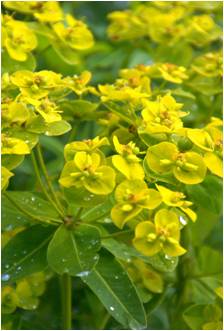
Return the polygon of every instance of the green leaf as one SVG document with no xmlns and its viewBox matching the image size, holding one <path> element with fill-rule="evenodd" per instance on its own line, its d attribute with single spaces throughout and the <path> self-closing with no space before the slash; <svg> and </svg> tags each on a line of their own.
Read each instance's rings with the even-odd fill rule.
<svg viewBox="0 0 224 331">
<path fill-rule="evenodd" d="M 209 211 L 212 212 L 217 215 L 220 215 L 222 210 L 222 183 L 221 179 L 215 176 L 209 175 L 208 175 L 203 182 L 203 183 L 195 185 L 187 185 L 186 188 L 188 194 L 190 199 L 196 206 L 200 206 Z"/>
<path fill-rule="evenodd" d="M 49 123 L 48 122 L 45 134 L 48 136 L 55 136 L 62 135 L 71 130 L 71 125 L 67 122 L 63 120 L 55 122 Z"/>
<path fill-rule="evenodd" d="M 36 67 L 36 61 L 34 56 L 30 53 L 28 56 L 27 60 L 22 62 L 20 61 L 13 60 L 8 54 L 7 51 L 4 50 L 2 54 L 2 74 L 4 73 L 8 73 L 10 74 L 16 71 L 23 70 L 27 70 L 34 71 Z"/>
<path fill-rule="evenodd" d="M 149 264 L 155 269 L 161 272 L 172 272 L 176 267 L 178 262 L 178 258 L 176 257 L 171 257 L 167 258 L 164 254 L 158 254 L 151 257 L 147 257 L 139 253 L 135 248 L 124 243 L 111 238 L 112 239 L 106 239 L 102 240 L 102 246 L 105 248 L 117 258 L 125 261 L 129 261 L 133 258 L 138 258 Z"/>
<path fill-rule="evenodd" d="M 6 196 L 2 195 L 2 206 L 1 221 L 2 231 L 9 231 L 13 230 L 18 227 L 24 226 L 30 222 L 30 219 L 18 210 L 13 204 L 13 203 L 8 200 Z"/>
<path fill-rule="evenodd" d="M 176 88 L 178 89 L 173 89 L 169 91 L 173 94 L 172 95 L 185 98 L 194 100 L 196 99 L 195 95 L 191 93 L 188 91 L 186 91 L 180 88 Z"/>
<path fill-rule="evenodd" d="M 44 200 L 37 194 L 32 192 L 20 191 L 7 191 L 7 194 L 11 200 L 15 202 L 20 207 L 29 213 L 33 218 L 37 217 L 42 219 L 49 220 L 55 220 L 59 221 L 59 216 L 57 212 L 52 206 L 50 203 Z"/>
<path fill-rule="evenodd" d="M 20 165 L 23 161 L 24 159 L 24 155 L 2 155 L 1 158 L 2 162 L 2 166 L 6 167 L 7 169 L 11 170 L 15 168 Z"/>
<path fill-rule="evenodd" d="M 67 273 L 73 276 L 81 276 L 89 272 L 94 266 L 98 261 L 98 257 L 97 252 L 100 248 L 100 234 L 97 228 L 84 224 L 78 226 L 71 229 L 66 228 L 63 224 L 57 230 L 49 245 L 48 250 L 47 256 L 49 265 L 56 273 L 60 274 Z"/>
<path fill-rule="evenodd" d="M 98 204 L 98 205 L 93 207 L 86 210 L 82 214 L 81 219 L 86 222 L 91 222 L 102 218 L 108 216 L 106 215 L 110 215 L 110 212 L 113 205 L 112 201 L 110 199 L 106 199 L 103 203 Z"/>
<path fill-rule="evenodd" d="M 69 204 L 76 205 L 80 207 L 88 207 L 97 205 L 101 203 L 105 198 L 105 196 L 95 195 L 91 193 L 84 188 L 78 188 L 80 189 L 74 188 L 65 188 L 63 189 L 65 197 Z"/>
<path fill-rule="evenodd" d="M 52 40 L 51 43 L 56 53 L 60 56 L 62 60 L 68 64 L 72 65 L 76 65 L 80 64 L 80 57 L 77 51 L 74 50 L 69 47 L 64 43 L 58 39 L 56 40 Z"/>
<path fill-rule="evenodd" d="M 120 323 L 125 327 L 128 327 L 132 329 L 143 329 L 146 325 L 146 319 L 144 309 L 136 290 L 133 284 L 125 271 L 119 262 L 108 253 L 101 256 L 98 264 L 88 276 L 81 277 L 82 279 L 92 290 L 96 294 L 110 314 Z"/>
<path fill-rule="evenodd" d="M 44 270 L 47 266 L 47 261 L 46 257 L 47 247 L 49 241 L 55 228 L 50 226 L 46 227 L 40 225 L 36 225 L 23 230 L 25 231 L 20 232 L 11 239 L 4 248 L 2 252 L 2 280 L 5 283 L 10 282 L 10 283 L 27 276 L 33 273 L 38 272 Z"/>
</svg>

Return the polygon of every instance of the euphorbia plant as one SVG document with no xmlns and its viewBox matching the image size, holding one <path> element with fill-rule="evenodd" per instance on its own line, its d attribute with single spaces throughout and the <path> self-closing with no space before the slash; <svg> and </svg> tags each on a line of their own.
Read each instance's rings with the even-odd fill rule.
<svg viewBox="0 0 224 331">
<path fill-rule="evenodd" d="M 220 312 L 219 303 L 221 280 L 216 270 L 219 266 L 219 253 L 210 246 L 200 250 L 195 243 L 203 223 L 204 210 L 211 207 L 209 222 L 215 222 L 221 212 L 219 197 L 211 196 L 217 188 L 217 195 L 220 191 L 222 171 L 221 122 L 219 114 L 212 115 L 209 111 L 209 104 L 204 108 L 205 116 L 198 127 L 195 113 L 202 106 L 200 85 L 197 81 L 206 77 L 212 78 L 207 84 L 209 97 L 215 99 L 220 92 L 220 49 L 195 56 L 193 62 L 187 66 L 166 62 L 161 59 L 151 64 L 139 63 L 132 68 L 121 69 L 115 81 L 89 85 L 94 75 L 80 65 L 77 75 L 65 74 L 42 67 L 40 59 L 45 49 L 52 49 L 62 62 L 73 66 L 85 62 L 88 69 L 87 50 L 94 47 L 94 38 L 86 24 L 69 14 L 64 14 L 58 2 L 4 2 L 7 12 L 3 17 L 3 24 L 2 130 L 3 250 L 2 278 L 3 284 L 2 294 L 4 323 L 5 329 L 20 329 L 20 310 L 34 310 L 41 305 L 41 295 L 50 288 L 50 283 L 59 277 L 61 315 L 55 327 L 63 329 L 72 329 L 77 323 L 72 307 L 72 295 L 79 302 L 75 287 L 77 282 L 84 291 L 88 288 L 99 298 L 105 316 L 102 323 L 96 322 L 96 328 L 105 329 L 111 315 L 119 327 L 135 329 L 152 328 L 150 318 L 166 297 L 176 304 L 176 311 L 167 306 L 170 317 L 169 327 L 191 327 L 216 328 L 220 327 Z M 187 47 L 209 47 L 220 38 L 220 28 L 208 14 L 198 15 L 193 7 L 188 12 L 183 1 L 175 7 L 159 2 L 152 3 L 135 7 L 132 11 L 116 12 L 108 15 L 112 22 L 108 30 L 109 37 L 117 41 L 143 38 L 142 42 L 146 44 L 146 26 L 150 27 L 147 34 L 156 45 L 166 42 L 174 48 L 185 38 Z M 205 277 L 199 272 L 206 272 L 205 259 L 210 256 L 215 262 L 215 275 L 209 284 L 202 280 L 210 293 L 211 301 L 194 297 L 196 287 L 190 284 L 191 279 Z M 35 177 L 30 190 L 13 190 L 13 182 L 25 162 Z M 53 152 L 56 145 L 60 155 L 50 169 L 48 159 L 47 148 Z M 24 14 L 24 22 L 10 16 L 8 10 L 17 11 Z M 193 320 L 194 309 L 203 313 L 200 322 Z M 205 237 L 209 235 L 212 226 L 206 221 L 207 231 Z M 17 34 L 20 28 L 24 31 L 22 40 Z M 153 19 L 153 23 L 148 21 L 146 11 Z M 195 103 L 195 107 L 189 106 L 188 100 Z"/>
</svg>

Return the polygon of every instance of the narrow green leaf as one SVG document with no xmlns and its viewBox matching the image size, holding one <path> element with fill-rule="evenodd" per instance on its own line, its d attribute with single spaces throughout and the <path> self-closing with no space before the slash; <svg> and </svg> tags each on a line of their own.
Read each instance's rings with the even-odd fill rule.
<svg viewBox="0 0 224 331">
<path fill-rule="evenodd" d="M 13 201 L 23 209 L 26 211 L 35 218 L 38 214 L 38 218 L 49 220 L 55 220 L 59 221 L 59 216 L 57 212 L 52 206 L 50 203 L 44 200 L 37 194 L 32 192 L 20 191 L 7 191 L 7 194 L 12 201 Z"/>
<path fill-rule="evenodd" d="M 48 242 L 49 242 L 54 230 L 54 227 L 48 226 L 49 227 L 44 227 L 40 225 L 35 225 L 24 230 L 13 237 L 4 248 L 2 254 L 2 281 L 7 282 L 13 282 L 19 279 L 27 276 L 33 273 L 38 272 L 44 270 L 47 266 L 47 262 L 46 255 Z"/>
<path fill-rule="evenodd" d="M 110 314 L 120 323 L 125 327 L 128 327 L 132 329 L 143 329 L 146 325 L 146 319 L 144 309 L 136 290 L 133 284 L 119 262 L 114 259 L 112 255 L 108 253 L 100 257 L 99 263 L 97 265 L 89 275 L 81 278 L 92 290 L 96 294 Z"/>
<path fill-rule="evenodd" d="M 14 206 L 12 202 L 10 202 L 3 194 L 2 197 L 2 201 L 1 199 L 2 205 L 2 210 L 1 217 L 2 215 L 1 221 L 2 231 L 10 231 L 15 229 L 15 228 L 23 226 L 29 223 L 30 221 L 30 219 L 22 213 Z"/>
<path fill-rule="evenodd" d="M 138 258 L 151 265 L 152 267 L 161 272 L 172 272 L 176 267 L 178 262 L 178 258 L 176 257 L 168 257 L 163 254 L 157 254 L 151 257 L 147 257 L 141 254 L 133 247 L 126 244 L 122 242 L 120 242 L 112 238 L 108 239 L 106 239 L 102 240 L 102 246 L 105 248 L 112 254 L 117 258 L 125 261 L 129 261 L 134 258 Z"/>
<path fill-rule="evenodd" d="M 54 236 L 49 245 L 47 254 L 48 262 L 50 266 L 56 273 L 60 274 L 67 273 L 73 276 L 81 276 L 89 272 L 94 266 L 98 261 L 98 257 L 97 252 L 100 248 L 100 234 L 97 228 L 85 224 L 81 224 L 83 225 L 78 226 L 73 229 L 69 229 L 62 225 L 57 229 Z"/>
</svg>

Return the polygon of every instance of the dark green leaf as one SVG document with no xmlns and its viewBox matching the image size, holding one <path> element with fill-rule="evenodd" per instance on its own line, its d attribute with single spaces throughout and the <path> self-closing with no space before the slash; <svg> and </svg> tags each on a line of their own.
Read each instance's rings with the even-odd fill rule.
<svg viewBox="0 0 224 331">
<path fill-rule="evenodd" d="M 158 254 L 151 257 L 147 257 L 139 253 L 135 248 L 124 243 L 111 238 L 110 239 L 106 239 L 102 240 L 102 246 L 105 248 L 117 258 L 125 261 L 129 261 L 133 258 L 139 258 L 145 262 L 146 263 L 150 264 L 152 267 L 161 272 L 172 272 L 176 267 L 178 262 L 178 258 L 174 257 L 170 257 L 168 258 L 162 254 Z"/>
<path fill-rule="evenodd" d="M 89 275 L 82 278 L 83 280 L 92 290 L 98 297 L 111 315 L 120 323 L 124 326 L 133 329 L 143 329 L 146 325 L 146 319 L 144 309 L 135 288 L 124 269 L 122 267 L 110 254 L 106 254 L 101 257 L 99 262 L 97 265 Z"/>
<path fill-rule="evenodd" d="M 47 262 L 46 255 L 48 242 L 49 242 L 55 228 L 50 226 L 48 227 L 44 227 L 40 225 L 35 225 L 24 230 L 13 237 L 7 244 L 4 248 L 2 254 L 2 281 L 7 282 L 12 282 L 36 272 L 44 270 L 47 266 Z"/>
<path fill-rule="evenodd" d="M 52 206 L 50 203 L 44 200 L 37 194 L 32 192 L 20 191 L 7 191 L 7 194 L 12 202 L 14 201 L 16 206 L 17 205 L 29 213 L 34 218 L 38 216 L 38 218 L 49 220 L 55 220 L 59 221 L 59 216 L 57 212 Z"/>
<path fill-rule="evenodd" d="M 97 263 L 98 259 L 97 251 L 100 249 L 100 234 L 97 228 L 87 225 L 83 224 L 68 230 L 63 224 L 59 227 L 49 245 L 48 250 L 47 256 L 49 265 L 56 273 L 60 274 L 67 273 L 74 276 L 81 276 L 89 272 L 94 266 Z"/>
</svg>

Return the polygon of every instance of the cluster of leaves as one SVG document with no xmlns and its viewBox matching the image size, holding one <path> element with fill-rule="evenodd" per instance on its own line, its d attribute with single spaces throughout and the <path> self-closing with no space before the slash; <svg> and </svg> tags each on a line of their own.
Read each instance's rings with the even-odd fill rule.
<svg viewBox="0 0 224 331">
<path fill-rule="evenodd" d="M 108 35 L 115 48 L 123 50 L 126 43 L 139 42 L 135 49 L 147 55 L 147 61 L 137 60 L 118 72 L 118 77 L 109 83 L 103 80 L 96 86 L 90 86 L 92 75 L 88 70 L 82 71 L 77 67 L 78 75 L 63 74 L 41 67 L 40 59 L 47 48 L 53 49 L 63 62 L 75 68 L 86 61 L 86 69 L 90 67 L 86 51 L 95 47 L 92 33 L 84 22 L 64 13 L 58 2 L 8 2 L 4 3 L 3 23 L 2 134 L 3 235 L 7 242 L 3 250 L 3 311 L 6 329 L 21 329 L 20 312 L 17 307 L 27 310 L 35 310 L 45 289 L 45 283 L 59 276 L 68 275 L 80 280 L 81 288 L 89 287 L 121 328 L 154 328 L 158 306 L 164 316 L 159 328 L 221 329 L 220 318 L 221 257 L 212 240 L 212 233 L 216 231 L 221 212 L 222 140 L 221 101 L 222 58 L 220 41 L 221 29 L 218 23 L 220 7 L 219 2 L 149 2 L 145 4 L 133 4 L 132 9 L 109 13 Z M 30 153 L 37 182 L 29 191 L 13 190 L 14 173 L 24 165 Z M 44 141 L 49 150 L 58 147 L 58 162 L 53 163 L 54 178 L 49 177 L 40 146 Z M 102 324 L 95 327 L 102 329 L 109 322 L 107 312 Z M 100 306 L 97 301 L 91 297 L 92 306 Z M 65 162 L 63 167 L 62 155 L 63 148 Z M 63 134 L 63 141 L 55 140 Z M 174 304 L 166 305 L 166 298 Z"/>
</svg>

